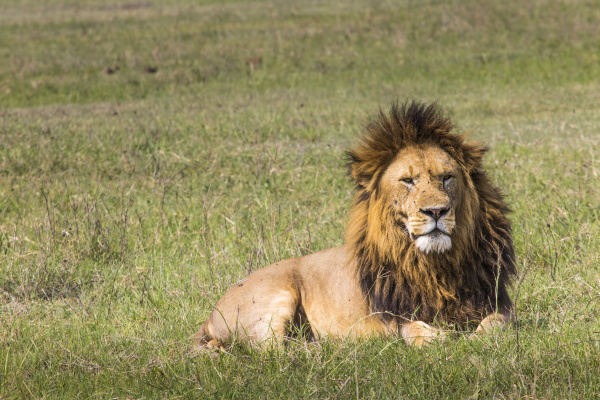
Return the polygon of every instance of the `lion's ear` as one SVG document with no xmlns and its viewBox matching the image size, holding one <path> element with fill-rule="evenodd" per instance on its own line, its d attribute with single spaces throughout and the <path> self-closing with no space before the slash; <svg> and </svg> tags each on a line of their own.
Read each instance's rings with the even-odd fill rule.
<svg viewBox="0 0 600 400">
<path fill-rule="evenodd" d="M 361 188 L 368 189 L 372 180 L 373 180 L 373 175 L 360 170 L 361 168 L 357 167 L 359 166 L 355 164 L 353 164 L 351 168 L 351 174 L 357 185 L 361 187 Z"/>
<path fill-rule="evenodd" d="M 358 187 L 366 189 L 369 188 L 375 172 L 376 168 L 367 161 L 367 156 L 362 153 L 366 153 L 363 147 L 358 147 L 358 149 L 347 151 L 346 155 L 349 161 L 348 166 L 350 174 Z"/>
</svg>

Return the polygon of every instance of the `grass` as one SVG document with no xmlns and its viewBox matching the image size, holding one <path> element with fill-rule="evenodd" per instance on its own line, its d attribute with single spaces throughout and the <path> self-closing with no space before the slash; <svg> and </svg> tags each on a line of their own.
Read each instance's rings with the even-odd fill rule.
<svg viewBox="0 0 600 400">
<path fill-rule="evenodd" d="M 193 2 L 31 1 L 4 1 L 0 22 L 0 398 L 577 398 L 597 398 L 600 393 L 600 183 L 600 116 L 598 99 L 600 7 L 593 2 L 507 1 L 420 2 L 354 1 Z M 488 172 L 506 191 L 511 208 L 520 277 L 512 292 L 519 323 L 504 333 L 470 341 L 460 336 L 418 351 L 393 338 L 360 342 L 291 343 L 285 350 L 262 352 L 236 345 L 228 355 L 206 360 L 188 354 L 190 339 L 222 293 L 239 278 L 274 261 L 341 244 L 353 190 L 344 170 L 343 151 L 354 143 L 366 119 L 394 99 L 414 98 L 425 101 L 439 100 L 460 127 L 491 146 L 486 162 Z"/>
</svg>

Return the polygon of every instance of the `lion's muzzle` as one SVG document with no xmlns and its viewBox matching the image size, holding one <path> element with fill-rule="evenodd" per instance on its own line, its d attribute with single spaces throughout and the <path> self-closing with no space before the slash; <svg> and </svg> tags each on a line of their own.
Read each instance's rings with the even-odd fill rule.
<svg viewBox="0 0 600 400">
<path fill-rule="evenodd" d="M 436 208 L 421 209 L 418 218 L 413 218 L 409 219 L 408 229 L 415 244 L 420 251 L 428 254 L 432 252 L 439 253 L 443 253 L 449 250 L 452 245 L 450 235 L 454 226 L 454 216 L 450 209 L 437 207 Z"/>
</svg>

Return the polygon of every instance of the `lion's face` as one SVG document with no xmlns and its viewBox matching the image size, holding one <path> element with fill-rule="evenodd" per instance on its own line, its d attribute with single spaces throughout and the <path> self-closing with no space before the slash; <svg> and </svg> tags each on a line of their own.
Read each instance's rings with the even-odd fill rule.
<svg viewBox="0 0 600 400">
<path fill-rule="evenodd" d="M 458 164 L 445 152 L 437 147 L 429 145 L 407 147 L 401 150 L 382 176 L 380 188 L 397 225 L 405 227 L 410 238 L 421 252 L 428 253 L 444 253 L 452 248 L 452 234 L 456 225 L 456 212 L 461 200 L 460 195 L 462 191 L 462 175 Z"/>
</svg>

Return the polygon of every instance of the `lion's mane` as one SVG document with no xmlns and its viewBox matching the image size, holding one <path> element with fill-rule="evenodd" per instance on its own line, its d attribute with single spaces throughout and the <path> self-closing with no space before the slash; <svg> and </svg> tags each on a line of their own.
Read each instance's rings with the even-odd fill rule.
<svg viewBox="0 0 600 400">
<path fill-rule="evenodd" d="M 361 143 L 347 154 L 349 170 L 355 181 L 355 199 L 346 234 L 346 240 L 356 261 L 358 278 L 372 312 L 380 313 L 389 322 L 408 319 L 434 323 L 446 322 L 462 327 L 481 321 L 489 312 L 508 312 L 512 306 L 507 289 L 516 273 L 515 261 L 510 222 L 506 217 L 509 210 L 503 200 L 503 193 L 490 182 L 481 162 L 487 149 L 479 144 L 465 142 L 465 136 L 452 133 L 454 125 L 435 104 L 427 105 L 414 102 L 401 104 L 393 103 L 388 116 L 380 110 L 379 117 L 369 123 Z M 452 248 L 444 254 L 424 254 L 415 247 L 404 226 L 395 222 L 385 203 L 385 193 L 381 192 L 379 181 L 400 150 L 408 146 L 425 144 L 434 145 L 445 151 L 459 164 L 465 189 L 456 211 L 457 227 L 452 236 Z"/>
</svg>

